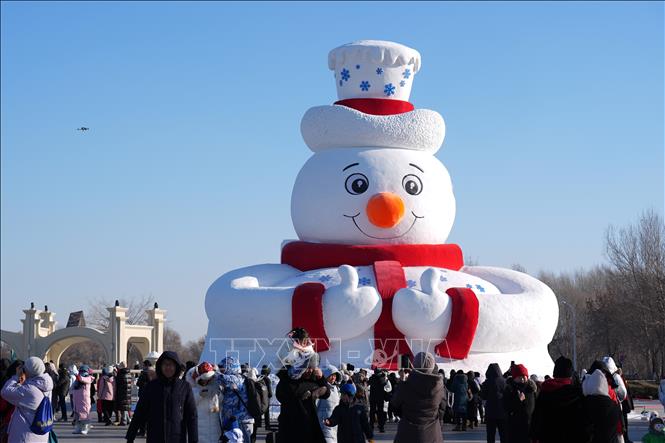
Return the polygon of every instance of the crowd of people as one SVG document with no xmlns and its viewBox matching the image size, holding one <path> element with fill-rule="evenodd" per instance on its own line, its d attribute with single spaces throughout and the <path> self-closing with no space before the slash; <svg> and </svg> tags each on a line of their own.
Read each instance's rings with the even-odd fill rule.
<svg viewBox="0 0 665 443">
<path fill-rule="evenodd" d="M 86 365 L 55 368 L 53 364 L 32 356 L 25 361 L 2 362 L 2 390 L 0 394 L 0 436 L 3 442 L 49 442 L 49 435 L 36 433 L 34 423 L 44 397 L 50 401 L 54 418 L 59 411 L 61 421 L 71 420 L 76 434 L 89 434 L 94 409 L 100 426 L 127 426 L 125 439 L 130 442 L 143 435 L 148 443 L 224 442 L 249 443 L 256 441 L 258 427 L 266 428 L 268 441 L 274 443 L 362 443 L 373 440 L 375 432 L 384 433 L 388 421 L 398 424 L 394 441 L 400 443 L 443 443 L 443 424 L 451 423 L 454 432 L 461 432 L 486 424 L 487 442 L 495 442 L 497 432 L 503 443 L 563 442 L 580 443 L 629 443 L 627 414 L 633 408 L 631 394 L 619 368 L 610 356 L 594 362 L 579 378 L 569 358 L 561 357 L 556 360 L 552 377 L 530 374 L 524 365 L 513 362 L 505 373 L 496 363 L 488 365 L 483 378 L 479 372 L 452 370 L 448 375 L 438 367 L 432 354 L 422 352 L 415 355 L 408 367 L 395 371 L 374 367 L 366 369 L 343 363 L 340 367 L 321 363 L 306 330 L 297 327 L 289 332 L 290 350 L 282 359 L 283 365 L 275 375 L 267 365 L 258 370 L 228 355 L 219 362 L 182 363 L 175 352 L 164 351 L 154 365 L 147 360 L 132 373 L 123 362 L 93 371 Z M 644 443 L 665 442 L 662 418 L 653 416 Z M 660 400 L 665 405 L 665 378 L 660 385 Z M 132 409 L 132 386 L 138 389 L 138 401 Z M 277 405 L 279 412 L 276 420 L 271 420 L 271 405 Z M 71 414 L 67 410 L 68 395 Z"/>
</svg>

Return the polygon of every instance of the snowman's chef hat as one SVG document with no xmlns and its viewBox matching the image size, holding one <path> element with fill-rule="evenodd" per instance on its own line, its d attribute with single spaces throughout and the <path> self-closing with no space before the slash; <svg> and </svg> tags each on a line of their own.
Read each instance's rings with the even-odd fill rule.
<svg viewBox="0 0 665 443">
<path fill-rule="evenodd" d="M 420 68 L 421 61 L 419 52 L 406 46 L 393 42 L 370 40 L 364 40 L 343 45 L 330 51 L 328 58 L 329 69 L 334 70 L 338 96 L 340 100 L 358 98 L 380 98 L 408 101 L 414 76 Z"/>
<path fill-rule="evenodd" d="M 445 133 L 445 125 L 442 117 L 434 111 L 416 108 L 408 101 L 415 74 L 419 71 L 421 64 L 420 54 L 415 49 L 393 42 L 370 40 L 363 40 L 344 45 L 330 51 L 328 59 L 329 68 L 333 70 L 339 99 L 333 106 L 320 106 L 309 109 L 302 118 L 301 131 L 306 144 L 315 152 L 327 149 L 349 147 L 372 147 L 408 149 L 435 152 L 441 147 Z"/>
</svg>

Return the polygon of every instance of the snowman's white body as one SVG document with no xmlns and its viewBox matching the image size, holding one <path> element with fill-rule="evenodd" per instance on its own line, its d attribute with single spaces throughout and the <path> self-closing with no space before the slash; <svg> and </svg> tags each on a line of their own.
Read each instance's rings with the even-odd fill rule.
<svg viewBox="0 0 665 443">
<path fill-rule="evenodd" d="M 552 362 L 547 350 L 551 332 L 556 326 L 552 319 L 558 311 L 555 297 L 546 285 L 527 275 L 513 270 L 478 266 L 466 266 L 460 271 L 440 269 L 441 276 L 447 280 L 440 282 L 440 289 L 471 286 L 480 303 L 480 319 L 470 354 L 465 360 L 452 360 L 436 356 L 441 368 L 480 371 L 495 361 L 507 369 L 511 361 L 524 362 L 533 374 L 550 374 L 552 369 Z M 291 329 L 291 299 L 295 287 L 306 282 L 320 282 L 328 288 L 339 284 L 340 280 L 337 267 L 302 272 L 288 265 L 266 264 L 235 270 L 221 277 L 209 288 L 206 308 L 210 321 L 206 345 L 202 360 L 218 361 L 228 352 L 237 352 L 241 361 L 250 361 L 254 364 L 269 364 L 280 367 L 279 359 L 285 351 L 284 331 Z M 321 353 L 321 361 L 353 363 L 357 367 L 370 367 L 373 350 L 373 330 L 371 326 L 355 337 L 341 341 L 331 338 L 331 349 Z M 433 349 L 440 341 L 424 332 L 419 336 L 417 331 L 408 339 L 414 352 Z M 420 277 L 425 267 L 406 267 L 407 286 L 420 290 Z M 374 273 L 371 266 L 357 267 L 361 285 L 375 287 Z M 252 277 L 261 283 L 261 287 L 253 287 Z M 397 323 L 400 313 L 393 309 L 393 317 Z M 353 325 L 338 325 L 342 328 Z"/>
<path fill-rule="evenodd" d="M 302 168 L 294 185 L 291 210 L 294 226 L 300 240 L 311 243 L 354 245 L 441 245 L 445 242 L 455 218 L 455 201 L 448 171 L 434 155 L 442 143 L 445 130 L 443 119 L 434 111 L 416 110 L 395 116 L 373 116 L 342 105 L 311 108 L 302 120 L 301 129 L 306 142 L 315 153 Z M 343 362 L 366 368 L 372 363 L 374 326 L 383 308 L 372 266 L 365 266 L 317 269 L 303 272 L 287 264 L 264 264 L 231 271 L 213 283 L 206 296 L 206 311 L 209 323 L 205 349 L 201 359 L 216 362 L 231 352 L 254 366 L 265 364 L 280 367 L 279 357 L 286 351 L 285 335 L 292 327 L 292 301 L 295 288 L 306 282 L 321 282 L 326 288 L 323 297 L 323 321 L 330 343 L 330 349 L 321 353 L 321 361 L 336 364 Z M 478 301 L 478 323 L 470 350 L 465 358 L 457 360 L 436 356 L 441 368 L 483 371 L 489 363 L 497 362 L 505 370 L 512 361 L 525 364 L 531 373 L 550 374 L 553 364 L 547 350 L 558 323 L 558 303 L 548 286 L 525 274 L 511 270 L 480 266 L 464 266 L 459 271 L 425 266 L 403 266 L 406 287 L 395 293 L 392 303 L 392 321 L 415 353 L 422 350 L 432 351 L 446 337 L 451 320 L 452 305 L 445 291 L 449 288 L 471 288 Z M 387 63 L 400 63 L 399 57 L 386 57 Z"/>
</svg>

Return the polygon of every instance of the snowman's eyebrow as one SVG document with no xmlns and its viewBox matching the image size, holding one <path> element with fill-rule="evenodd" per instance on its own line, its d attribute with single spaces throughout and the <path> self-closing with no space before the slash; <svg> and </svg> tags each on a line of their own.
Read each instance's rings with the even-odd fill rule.
<svg viewBox="0 0 665 443">
<path fill-rule="evenodd" d="M 414 167 L 418 169 L 419 170 L 424 173 L 424 170 L 418 166 L 412 163 L 409 163 L 409 165 Z"/>
<path fill-rule="evenodd" d="M 353 163 L 349 165 L 342 169 L 342 171 L 344 171 L 354 166 L 358 166 L 360 164 L 358 163 Z"/>
</svg>

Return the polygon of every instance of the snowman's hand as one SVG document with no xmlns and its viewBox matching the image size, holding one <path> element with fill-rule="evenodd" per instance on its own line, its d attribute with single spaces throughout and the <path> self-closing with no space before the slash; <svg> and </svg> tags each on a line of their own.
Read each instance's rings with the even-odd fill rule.
<svg viewBox="0 0 665 443">
<path fill-rule="evenodd" d="M 324 293 L 323 304 L 324 323 L 327 336 L 331 339 L 337 339 L 346 340 L 357 336 L 370 329 L 379 318 L 382 306 L 381 299 L 376 289 L 370 286 L 358 287 L 359 280 L 357 271 L 353 266 L 341 265 L 338 270 L 341 281 L 339 285 L 328 288 Z"/>
<path fill-rule="evenodd" d="M 393 299 L 392 310 L 393 321 L 400 332 L 408 338 L 418 338 L 431 340 L 433 344 L 440 342 L 446 337 L 451 319 L 452 307 L 449 295 L 437 287 L 440 276 L 440 271 L 434 268 L 427 268 L 420 277 L 422 290 L 403 288 L 398 291 Z"/>
</svg>

